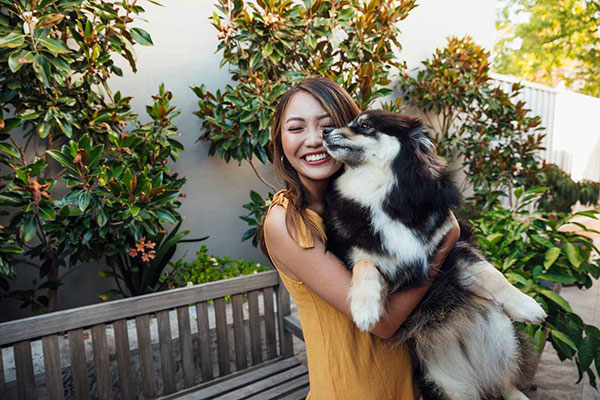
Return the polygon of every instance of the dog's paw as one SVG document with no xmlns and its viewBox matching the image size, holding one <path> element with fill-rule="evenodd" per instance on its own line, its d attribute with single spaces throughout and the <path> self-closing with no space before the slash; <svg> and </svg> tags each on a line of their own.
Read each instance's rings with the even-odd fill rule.
<svg viewBox="0 0 600 400">
<path fill-rule="evenodd" d="M 353 319 L 359 329 L 364 332 L 369 332 L 379 320 L 383 314 L 384 308 L 384 302 L 379 288 L 372 287 L 371 290 L 367 290 L 353 287 L 350 291 L 350 307 Z"/>
<path fill-rule="evenodd" d="M 521 293 L 521 295 L 508 298 L 502 303 L 504 310 L 513 321 L 529 323 L 540 323 L 544 321 L 547 316 L 543 309 L 534 299 L 527 295 Z"/>
</svg>

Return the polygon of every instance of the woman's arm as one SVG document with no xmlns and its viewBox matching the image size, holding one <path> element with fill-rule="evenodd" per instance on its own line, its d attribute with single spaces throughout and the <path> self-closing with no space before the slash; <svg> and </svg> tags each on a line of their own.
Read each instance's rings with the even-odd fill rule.
<svg viewBox="0 0 600 400">
<path fill-rule="evenodd" d="M 306 249 L 299 246 L 292 237 L 296 232 L 288 232 L 285 221 L 285 209 L 281 206 L 273 206 L 264 223 L 264 234 L 269 246 L 270 256 L 284 274 L 301 281 L 313 290 L 316 294 L 343 314 L 352 319 L 350 308 L 347 298 L 351 284 L 351 273 L 341 261 L 334 255 L 326 250 L 324 244 L 316 238 L 314 248 Z M 388 296 L 385 314 L 370 332 L 384 338 L 391 337 L 416 306 L 427 291 L 429 285 L 405 290 Z M 432 262 L 436 270 L 442 265 L 448 253 L 458 239 L 459 230 L 457 222 L 455 228 L 450 231 Z"/>
</svg>

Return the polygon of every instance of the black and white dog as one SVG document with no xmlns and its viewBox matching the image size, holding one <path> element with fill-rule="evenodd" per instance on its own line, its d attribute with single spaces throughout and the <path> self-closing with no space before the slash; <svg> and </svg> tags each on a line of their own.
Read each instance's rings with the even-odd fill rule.
<svg viewBox="0 0 600 400">
<path fill-rule="evenodd" d="M 325 194 L 327 248 L 352 268 L 361 259 L 371 260 L 370 267 L 354 270 L 349 299 L 353 318 L 360 330 L 369 331 L 382 315 L 386 294 L 427 281 L 430 261 L 445 235 L 453 225 L 449 210 L 460 202 L 460 196 L 444 163 L 437 157 L 434 145 L 419 119 L 381 110 L 370 110 L 362 113 L 346 127 L 329 130 L 324 133 L 325 146 L 332 157 L 344 163 L 344 168 L 334 177 Z M 469 400 L 499 397 L 514 400 L 527 398 L 517 388 L 531 380 L 531 364 L 533 356 L 530 345 L 510 321 L 540 322 L 547 316 L 537 302 L 511 285 L 497 269 L 483 258 L 468 238 L 468 228 L 462 227 L 461 237 L 450 253 L 423 300 L 391 340 L 396 344 L 408 342 L 414 352 L 421 385 L 425 399 L 462 399 Z"/>
</svg>

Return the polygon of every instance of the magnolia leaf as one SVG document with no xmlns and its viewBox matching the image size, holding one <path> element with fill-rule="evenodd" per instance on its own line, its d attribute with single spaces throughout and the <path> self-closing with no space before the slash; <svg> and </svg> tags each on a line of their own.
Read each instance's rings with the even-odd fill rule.
<svg viewBox="0 0 600 400">
<path fill-rule="evenodd" d="M 59 23 L 64 19 L 65 15 L 61 14 L 49 14 L 45 16 L 37 23 L 36 28 L 42 29 L 51 27 Z"/>
<path fill-rule="evenodd" d="M 132 28 L 131 32 L 130 32 L 133 39 L 138 43 L 142 45 L 149 46 L 153 45 L 153 43 L 151 37 L 147 32 L 140 28 Z"/>
<path fill-rule="evenodd" d="M 21 47 L 24 43 L 24 41 L 25 35 L 21 34 L 17 34 L 13 32 L 12 32 L 7 35 L 3 37 L 0 37 L 0 47 L 16 48 Z"/>
<path fill-rule="evenodd" d="M 48 50 L 54 55 L 61 54 L 65 54 L 71 52 L 71 50 L 65 43 L 60 40 L 51 38 L 39 38 L 37 42 Z"/>
</svg>

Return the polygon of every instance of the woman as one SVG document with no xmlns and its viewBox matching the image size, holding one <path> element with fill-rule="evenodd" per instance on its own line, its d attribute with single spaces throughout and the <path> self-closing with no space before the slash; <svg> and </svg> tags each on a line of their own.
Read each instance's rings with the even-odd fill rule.
<svg viewBox="0 0 600 400">
<path fill-rule="evenodd" d="M 405 347 L 392 350 L 385 347 L 383 339 L 390 338 L 417 305 L 428 289 L 428 285 L 388 295 L 385 314 L 370 332 L 361 332 L 353 323 L 347 299 L 351 281 L 351 273 L 338 258 L 325 250 L 326 239 L 321 216 L 323 212 L 323 194 L 329 179 L 343 165 L 326 154 L 321 134 L 325 128 L 345 126 L 359 114 L 360 110 L 347 92 L 336 84 L 324 78 L 309 78 L 292 87 L 282 98 L 273 117 L 271 134 L 275 172 L 285 180 L 286 188 L 276 193 L 266 215 L 260 237 L 262 250 L 268 255 L 297 306 L 306 344 L 310 384 L 309 398 L 321 400 L 350 399 L 415 399 L 418 395 L 413 385 L 410 355 Z M 445 240 L 433 261 L 433 270 L 437 270 L 458 239 L 459 229 L 457 224 Z"/>
</svg>

